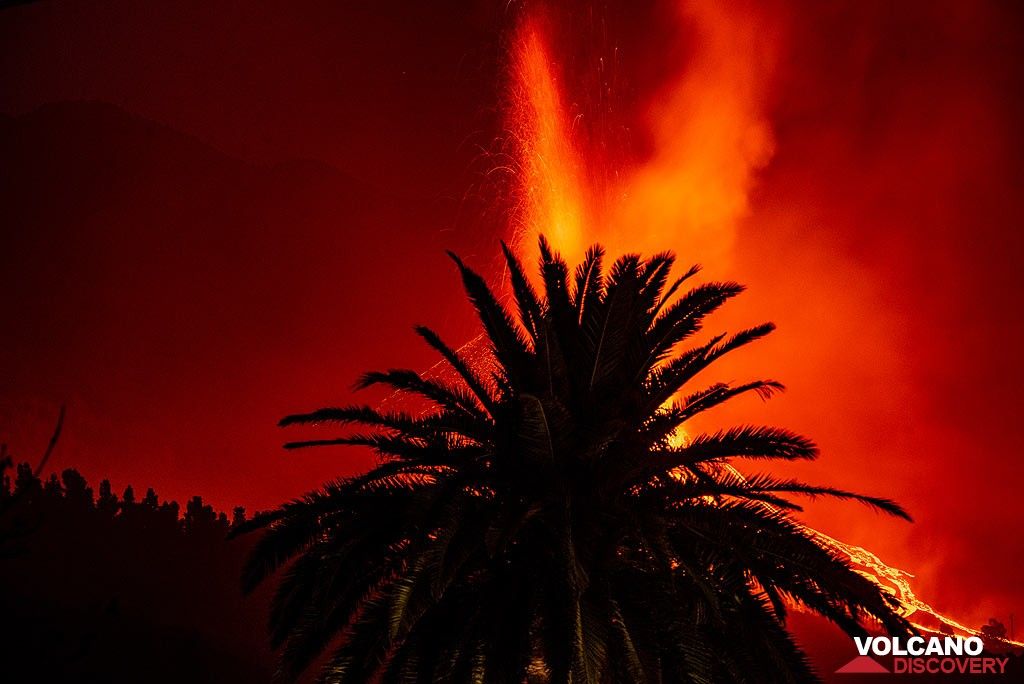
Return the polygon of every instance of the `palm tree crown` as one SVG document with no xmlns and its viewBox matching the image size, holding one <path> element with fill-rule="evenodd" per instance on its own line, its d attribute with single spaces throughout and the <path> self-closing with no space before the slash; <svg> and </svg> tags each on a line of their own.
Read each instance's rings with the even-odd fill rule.
<svg viewBox="0 0 1024 684">
<path fill-rule="evenodd" d="M 247 590 L 285 567 L 271 612 L 271 639 L 281 651 L 281 676 L 293 680 L 319 658 L 324 682 L 547 682 L 553 683 L 815 681 L 810 666 L 783 626 L 788 606 L 796 605 L 824 616 L 850 634 L 863 634 L 865 617 L 898 634 L 910 630 L 893 598 L 830 551 L 790 516 L 792 494 L 853 499 L 899 517 L 908 515 L 892 501 L 760 474 L 743 477 L 729 465 L 730 459 L 813 459 L 818 448 L 808 439 L 783 429 L 745 426 L 679 439 L 686 421 L 738 395 L 754 392 L 766 398 L 783 387 L 771 379 L 685 390 L 695 376 L 720 357 L 773 331 L 768 323 L 681 349 L 711 313 L 744 289 L 731 281 L 702 284 L 680 294 L 696 267 L 671 280 L 672 254 L 622 256 L 606 273 L 600 247 L 591 248 L 571 278 L 565 262 L 540 239 L 543 296 L 538 295 L 516 257 L 504 246 L 517 316 L 505 309 L 481 277 L 452 255 L 482 323 L 491 364 L 470 363 L 426 327 L 416 332 L 447 361 L 458 381 L 447 382 L 408 370 L 368 373 L 359 386 L 383 385 L 430 402 L 426 413 L 384 411 L 365 406 L 323 409 L 282 419 L 281 425 L 323 423 L 366 425 L 369 431 L 286 446 L 365 445 L 379 453 L 380 463 L 365 475 L 337 481 L 249 522 L 242 530 L 265 528 L 243 576 Z"/>
</svg>

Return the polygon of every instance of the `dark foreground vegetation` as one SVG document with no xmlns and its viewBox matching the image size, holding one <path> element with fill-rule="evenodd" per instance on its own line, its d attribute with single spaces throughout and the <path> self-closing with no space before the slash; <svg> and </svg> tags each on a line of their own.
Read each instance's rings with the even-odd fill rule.
<svg viewBox="0 0 1024 684">
<path fill-rule="evenodd" d="M 152 490 L 138 494 L 130 487 L 118 495 L 105 480 L 95 492 L 77 471 L 69 469 L 41 480 L 27 463 L 12 467 L 8 461 L 0 491 L 0 681 L 23 682 L 218 682 L 269 682 L 272 667 L 265 639 L 266 603 L 260 595 L 243 600 L 237 584 L 242 562 L 251 545 L 246 539 L 227 543 L 226 536 L 232 521 L 195 497 L 181 507 L 175 502 L 161 501 Z M 234 511 L 235 523 L 243 517 L 241 509 Z"/>
</svg>

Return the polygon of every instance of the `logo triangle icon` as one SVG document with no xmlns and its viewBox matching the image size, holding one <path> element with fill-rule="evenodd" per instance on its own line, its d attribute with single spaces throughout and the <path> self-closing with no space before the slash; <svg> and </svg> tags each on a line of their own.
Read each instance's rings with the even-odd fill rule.
<svg viewBox="0 0 1024 684">
<path fill-rule="evenodd" d="M 859 673 L 863 674 L 880 673 L 890 673 L 887 669 L 869 656 L 858 656 L 842 667 L 837 670 L 836 673 L 850 674 Z"/>
</svg>

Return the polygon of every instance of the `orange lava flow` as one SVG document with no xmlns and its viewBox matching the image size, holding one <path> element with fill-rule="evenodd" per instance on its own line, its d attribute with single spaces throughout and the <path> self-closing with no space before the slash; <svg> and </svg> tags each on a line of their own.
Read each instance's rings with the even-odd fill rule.
<svg viewBox="0 0 1024 684">
<path fill-rule="evenodd" d="M 537 237 L 543 233 L 571 264 L 579 260 L 588 246 L 599 241 L 611 255 L 627 252 L 654 253 L 670 247 L 682 255 L 699 255 L 703 263 L 728 268 L 738 223 L 749 213 L 748 196 L 757 171 L 769 162 L 775 149 L 770 124 L 761 106 L 774 55 L 774 47 L 757 17 L 739 14 L 711 3 L 681 5 L 678 19 L 695 32 L 697 49 L 684 70 L 657 97 L 645 123 L 652 150 L 648 157 L 599 176 L 590 165 L 586 122 L 571 108 L 563 75 L 547 44 L 544 22 L 529 14 L 522 20 L 514 40 L 508 130 L 517 149 L 518 214 L 513 227 L 513 242 L 527 263 L 534 262 Z M 917 597 L 911 585 L 912 574 L 886 564 L 872 552 L 807 528 L 820 542 L 896 596 L 907 615 L 926 615 L 967 636 L 981 633 L 941 613 Z M 474 342 L 465 345 L 472 356 Z"/>
<path fill-rule="evenodd" d="M 925 614 L 963 635 L 983 636 L 980 630 L 973 629 L 939 612 L 930 605 L 916 596 L 911 585 L 912 574 L 884 563 L 877 555 L 862 547 L 846 544 L 824 533 L 804 525 L 798 524 L 831 551 L 845 558 L 859 571 L 880 585 L 896 597 L 902 606 L 904 616 L 909 618 L 915 614 Z M 923 625 L 911 619 L 912 624 L 923 631 L 934 632 L 934 628 Z M 1005 637 L 1000 640 L 1012 646 L 1024 646 L 1024 642 L 1020 642 Z M 731 466 L 726 465 L 727 470 L 741 479 L 743 474 Z"/>
</svg>

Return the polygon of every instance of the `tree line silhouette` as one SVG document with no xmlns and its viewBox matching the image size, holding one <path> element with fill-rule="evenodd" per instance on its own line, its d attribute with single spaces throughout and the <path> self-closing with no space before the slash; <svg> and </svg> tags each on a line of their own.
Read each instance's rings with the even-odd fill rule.
<svg viewBox="0 0 1024 684">
<path fill-rule="evenodd" d="M 64 469 L 59 476 L 55 472 L 43 481 L 36 475 L 29 463 L 18 463 L 13 475 L 7 473 L 12 467 L 8 459 L 4 464 L 4 473 L 0 488 L 1 510 L 22 513 L 14 518 L 15 524 L 25 524 L 24 514 L 44 513 L 47 508 L 62 507 L 67 511 L 88 512 L 102 517 L 115 518 L 123 525 L 140 525 L 148 529 L 155 528 L 177 529 L 186 533 L 225 535 L 232 526 L 240 524 L 246 520 L 244 507 L 234 507 L 230 520 L 225 512 L 216 512 L 211 505 L 204 504 L 201 496 L 194 496 L 187 501 L 184 512 L 177 501 L 161 501 L 153 488 L 148 488 L 144 496 L 137 498 L 133 487 L 128 484 L 120 497 L 115 493 L 109 480 L 102 480 L 95 495 L 85 478 L 74 468 Z M 14 529 L 8 532 L 16 535 L 19 530 Z"/>
<path fill-rule="evenodd" d="M 272 663 L 265 637 L 266 599 L 260 596 L 244 600 L 238 587 L 239 572 L 251 545 L 247 539 L 227 542 L 227 532 L 246 518 L 244 508 L 237 507 L 229 514 L 216 511 L 199 496 L 192 497 L 182 506 L 174 500 L 162 500 L 151 487 L 140 496 L 131 485 L 118 494 L 106 479 L 95 490 L 75 468 L 40 478 L 28 463 L 17 464 L 0 451 L 0 621 L 5 626 L 0 644 L 0 681 L 213 682 L 269 681 Z"/>
</svg>

